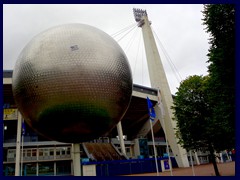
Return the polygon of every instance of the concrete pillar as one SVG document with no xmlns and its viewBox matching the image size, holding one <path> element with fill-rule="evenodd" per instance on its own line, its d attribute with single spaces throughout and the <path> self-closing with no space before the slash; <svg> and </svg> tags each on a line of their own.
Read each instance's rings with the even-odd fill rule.
<svg viewBox="0 0 240 180">
<path fill-rule="evenodd" d="M 190 155 L 191 164 L 193 176 L 195 176 L 194 165 L 193 159 L 192 156 L 192 152 L 191 149 L 189 153 Z"/>
<path fill-rule="evenodd" d="M 139 140 L 140 139 L 134 139 L 134 157 L 137 158 L 140 154 Z"/>
<path fill-rule="evenodd" d="M 56 163 L 58 162 L 54 162 L 54 176 L 58 175 L 57 174 L 57 170 Z"/>
<path fill-rule="evenodd" d="M 124 145 L 123 133 L 121 124 L 121 120 L 117 125 L 117 130 L 120 143 L 121 151 L 121 153 L 125 155 L 126 157 L 125 143 Z"/>
<path fill-rule="evenodd" d="M 152 88 L 156 88 L 156 89 L 160 88 L 163 106 L 165 110 L 165 118 L 164 116 L 165 125 L 164 132 L 167 134 L 168 140 L 179 167 L 189 167 L 189 164 L 186 150 L 181 147 L 177 142 L 175 135 L 176 121 L 175 123 L 172 119 L 173 117 L 173 113 L 171 107 L 173 105 L 173 101 L 170 89 L 167 80 L 161 60 L 156 44 L 154 38 L 150 25 L 150 21 L 149 23 L 148 18 L 146 15 L 142 16 L 142 21 L 144 21 L 145 22 L 141 22 L 142 31 L 147 59 L 148 66 L 151 85 Z"/>
<path fill-rule="evenodd" d="M 199 159 L 196 151 L 194 153 L 194 158 L 196 161 L 196 165 L 200 165 Z"/>
<path fill-rule="evenodd" d="M 36 166 L 36 176 L 40 175 L 39 174 L 39 165 L 37 161 Z"/>
<path fill-rule="evenodd" d="M 22 116 L 20 112 L 18 111 L 17 129 L 17 136 L 16 149 L 16 153 L 15 168 L 15 176 L 20 176 L 20 152 L 21 138 L 22 122 Z"/>
<path fill-rule="evenodd" d="M 74 176 L 81 176 L 81 169 L 80 154 L 80 145 L 79 143 L 75 143 L 73 144 L 72 145 L 72 152 L 73 166 L 73 170 Z"/>
</svg>

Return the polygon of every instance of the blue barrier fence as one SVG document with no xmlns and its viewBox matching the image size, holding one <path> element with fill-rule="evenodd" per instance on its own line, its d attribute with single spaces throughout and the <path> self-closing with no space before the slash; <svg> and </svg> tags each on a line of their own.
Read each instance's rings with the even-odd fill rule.
<svg viewBox="0 0 240 180">
<path fill-rule="evenodd" d="M 95 164 L 96 166 L 96 172 L 97 176 L 108 176 L 125 175 L 130 174 L 149 173 L 156 172 L 156 168 L 155 159 L 153 158 L 148 158 L 144 159 L 139 159 L 119 160 L 110 161 L 94 162 L 83 162 L 82 165 L 86 165 Z M 159 172 L 161 172 L 162 171 L 161 166 L 161 160 L 165 160 L 169 158 L 159 158 L 157 159 Z M 175 158 L 174 158 L 171 157 L 172 167 L 178 167 Z"/>
</svg>

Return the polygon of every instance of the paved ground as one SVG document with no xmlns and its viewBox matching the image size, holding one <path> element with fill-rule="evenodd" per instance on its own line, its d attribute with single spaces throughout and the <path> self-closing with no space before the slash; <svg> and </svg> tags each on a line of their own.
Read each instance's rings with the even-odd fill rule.
<svg viewBox="0 0 240 180">
<path fill-rule="evenodd" d="M 212 164 L 206 164 L 204 165 L 194 166 L 195 177 L 196 176 L 215 176 L 215 172 Z M 235 176 L 235 162 L 229 162 L 225 163 L 218 163 L 217 165 L 221 176 Z M 172 171 L 173 176 L 193 176 L 193 172 L 191 167 L 187 168 L 174 168 Z M 138 174 L 126 175 L 129 176 L 157 176 L 157 174 L 155 173 L 145 173 L 143 174 Z M 169 172 L 163 172 L 159 173 L 159 176 L 171 176 L 171 173 Z"/>
</svg>

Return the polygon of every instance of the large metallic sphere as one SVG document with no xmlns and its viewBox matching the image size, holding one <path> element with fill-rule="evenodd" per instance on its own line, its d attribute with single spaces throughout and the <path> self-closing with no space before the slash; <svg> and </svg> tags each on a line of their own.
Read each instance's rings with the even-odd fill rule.
<svg viewBox="0 0 240 180">
<path fill-rule="evenodd" d="M 126 56 L 118 44 L 108 35 L 102 31 L 91 26 L 80 24 L 68 24 L 55 27 L 45 31 L 35 37 L 23 50 L 19 56 L 13 72 L 13 93 L 17 106 L 28 125 L 40 134 L 53 140 L 64 142 L 74 143 L 86 141 L 105 135 L 114 128 L 124 115 L 129 105 L 132 93 L 132 79 L 131 70 Z"/>
</svg>

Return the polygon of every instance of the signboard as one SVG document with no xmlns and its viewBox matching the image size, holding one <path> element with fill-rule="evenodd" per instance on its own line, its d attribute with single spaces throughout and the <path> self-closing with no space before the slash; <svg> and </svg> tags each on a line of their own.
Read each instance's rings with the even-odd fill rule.
<svg viewBox="0 0 240 180">
<path fill-rule="evenodd" d="M 165 159 L 161 160 L 161 167 L 163 172 L 166 171 L 170 171 L 171 169 L 171 161 L 170 163 L 169 159 Z"/>
<path fill-rule="evenodd" d="M 3 118 L 5 120 L 17 120 L 18 111 L 15 107 L 15 109 L 4 109 Z"/>
<path fill-rule="evenodd" d="M 168 160 L 164 160 L 164 168 L 165 170 L 169 170 L 170 168 L 169 161 Z"/>
</svg>

